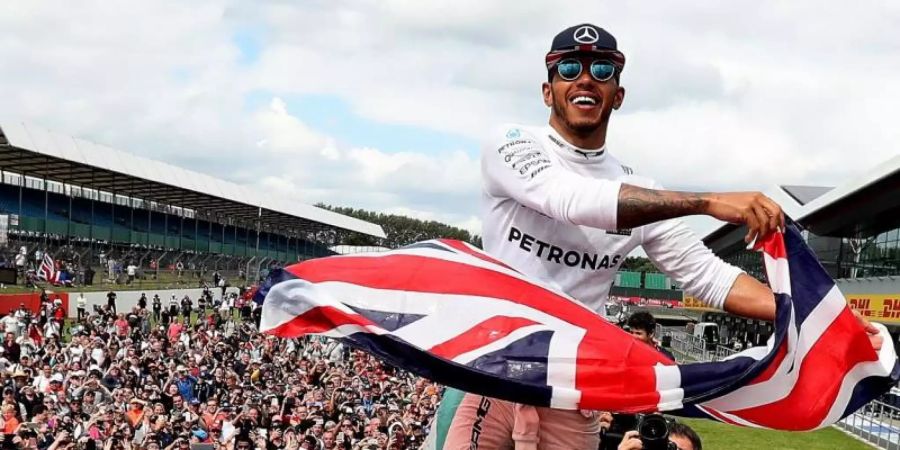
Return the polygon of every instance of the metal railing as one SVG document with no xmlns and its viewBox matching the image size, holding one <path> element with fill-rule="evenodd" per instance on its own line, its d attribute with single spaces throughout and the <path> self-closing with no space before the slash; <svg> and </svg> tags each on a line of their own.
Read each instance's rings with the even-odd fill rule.
<svg viewBox="0 0 900 450">
<path fill-rule="evenodd" d="M 670 348 L 676 355 L 681 360 L 688 362 L 703 362 L 721 360 L 726 358 L 738 352 L 737 350 L 719 343 L 709 342 L 700 337 L 691 335 L 679 328 L 663 327 L 657 325 L 656 336 L 662 337 L 668 336 L 670 340 Z"/>
<path fill-rule="evenodd" d="M 900 450 L 900 390 L 894 389 L 891 393 L 871 402 L 864 407 L 837 423 L 836 427 L 856 436 L 877 447 L 886 450 Z M 705 342 L 702 338 L 688 334 L 682 329 L 658 326 L 656 335 L 661 338 L 665 337 L 671 343 L 669 348 L 680 362 L 704 362 L 720 360 L 737 353 L 735 349 L 716 343 Z"/>
<path fill-rule="evenodd" d="M 900 450 L 900 408 L 877 400 L 868 404 L 863 408 L 838 422 L 836 426 L 874 445 L 886 450 Z M 886 396 L 886 398 L 897 398 L 894 396 Z"/>
</svg>

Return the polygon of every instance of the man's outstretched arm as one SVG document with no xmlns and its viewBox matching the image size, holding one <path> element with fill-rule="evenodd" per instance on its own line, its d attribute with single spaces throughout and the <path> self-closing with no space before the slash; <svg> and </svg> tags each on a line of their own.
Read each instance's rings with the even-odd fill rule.
<svg viewBox="0 0 900 450">
<path fill-rule="evenodd" d="M 760 192 L 712 193 L 694 193 L 648 189 L 628 184 L 622 184 L 619 191 L 617 209 L 617 224 L 620 229 L 631 228 L 663 220 L 692 215 L 708 215 L 730 223 L 746 224 L 749 230 L 744 241 L 751 242 L 758 237 L 762 237 L 784 225 L 784 219 L 781 207 Z"/>
<path fill-rule="evenodd" d="M 496 132 L 493 141 L 487 142 L 482 151 L 482 174 L 485 193 L 495 197 L 510 198 L 523 205 L 561 222 L 609 230 L 632 228 L 668 219 L 691 215 L 707 215 L 732 223 L 747 224 L 750 230 L 746 238 L 748 242 L 773 230 L 784 223 L 780 207 L 761 193 L 692 193 L 643 188 L 616 180 L 589 178 L 559 167 L 543 148 L 537 137 L 525 130 L 514 128 Z"/>
</svg>

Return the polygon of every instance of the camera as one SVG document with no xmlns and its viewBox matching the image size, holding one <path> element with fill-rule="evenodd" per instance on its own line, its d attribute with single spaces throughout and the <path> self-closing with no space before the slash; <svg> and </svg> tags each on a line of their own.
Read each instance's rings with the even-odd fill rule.
<svg viewBox="0 0 900 450">
<path fill-rule="evenodd" d="M 677 450 L 676 446 L 669 441 L 669 423 L 665 417 L 660 414 L 613 414 L 613 420 L 610 427 L 602 433 L 600 450 L 614 450 L 618 448 L 626 432 L 633 430 L 638 431 L 644 450 Z"/>
</svg>

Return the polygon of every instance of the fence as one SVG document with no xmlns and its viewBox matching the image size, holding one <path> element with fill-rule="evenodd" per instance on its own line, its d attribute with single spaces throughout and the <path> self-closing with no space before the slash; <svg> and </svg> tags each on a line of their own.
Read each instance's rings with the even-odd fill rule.
<svg viewBox="0 0 900 450">
<path fill-rule="evenodd" d="M 866 441 L 879 448 L 886 450 L 900 450 L 900 389 L 895 388 L 892 392 L 877 400 L 871 402 L 861 409 L 837 423 L 835 426 Z M 721 360 L 735 354 L 736 350 L 714 342 L 706 342 L 702 338 L 688 334 L 680 328 L 663 327 L 657 326 L 656 335 L 670 342 L 670 349 L 679 361 L 686 362 L 701 362 Z"/>
<path fill-rule="evenodd" d="M 893 406 L 877 400 L 870 403 L 860 410 L 840 421 L 836 426 L 874 445 L 886 450 L 900 450 L 900 410 L 895 402 Z M 900 396 L 890 393 L 886 398 L 896 399 Z"/>
</svg>

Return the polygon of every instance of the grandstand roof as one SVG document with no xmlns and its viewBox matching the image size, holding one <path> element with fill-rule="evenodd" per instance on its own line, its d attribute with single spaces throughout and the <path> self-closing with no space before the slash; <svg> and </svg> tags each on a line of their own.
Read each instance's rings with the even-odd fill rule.
<svg viewBox="0 0 900 450">
<path fill-rule="evenodd" d="M 806 186 L 778 186 L 765 192 L 781 205 L 786 213 L 812 232 L 821 236 L 848 237 L 867 237 L 900 226 L 900 155 L 876 166 L 864 174 L 834 188 Z M 742 239 L 744 227 L 726 224 L 711 232 L 703 239 L 707 246 L 717 252 L 735 245 Z M 775 196 L 779 191 L 791 199 L 787 203 Z"/>
<path fill-rule="evenodd" d="M 262 223 L 282 227 L 307 230 L 337 228 L 383 238 L 385 234 L 379 225 L 297 202 L 276 198 L 250 188 L 166 163 L 142 157 L 28 124 L 18 123 L 1 123 L 0 128 L 0 170 L 8 171 L 127 196 L 221 215 L 240 220 L 253 221 L 260 217 Z"/>
<path fill-rule="evenodd" d="M 814 186 L 782 185 L 781 188 L 790 195 L 801 205 L 805 205 L 810 202 L 830 191 L 834 188 L 832 187 Z"/>
<path fill-rule="evenodd" d="M 873 235 L 900 225 L 900 156 L 896 156 L 874 167 L 866 173 L 847 182 L 826 193 L 805 206 L 803 215 L 799 219 L 805 226 L 818 235 L 851 237 L 860 234 L 865 237 Z"/>
</svg>

